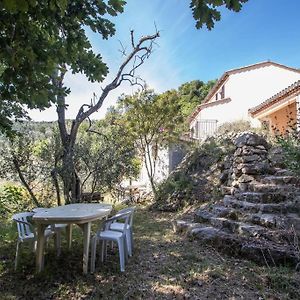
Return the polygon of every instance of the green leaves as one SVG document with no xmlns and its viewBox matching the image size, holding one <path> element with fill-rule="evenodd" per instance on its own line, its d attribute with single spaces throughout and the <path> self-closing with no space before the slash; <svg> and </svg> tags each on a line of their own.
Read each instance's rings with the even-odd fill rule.
<svg viewBox="0 0 300 300">
<path fill-rule="evenodd" d="M 3 5 L 4 9 L 7 9 L 8 11 L 15 12 L 17 9 L 17 0 L 3 0 Z"/>
<path fill-rule="evenodd" d="M 126 97 L 120 100 L 120 105 L 125 106 L 126 113 L 124 117 L 126 126 L 133 138 L 141 148 L 141 152 L 146 151 L 139 141 L 143 141 L 147 144 L 155 144 L 164 145 L 170 142 L 180 134 L 179 128 L 181 123 L 183 123 L 183 117 L 181 113 L 181 107 L 177 93 L 174 91 L 170 91 L 160 95 L 156 95 L 152 90 L 145 90 L 145 91 L 138 93 L 131 97 Z"/>
<path fill-rule="evenodd" d="M 190 3 L 190 7 L 192 10 L 194 19 L 196 20 L 196 28 L 199 29 L 205 25 L 210 31 L 214 27 L 215 23 L 221 19 L 221 12 L 216 8 L 223 6 L 230 10 L 237 12 L 241 10 L 243 4 L 249 0 L 192 0 Z"/>
<path fill-rule="evenodd" d="M 0 131 L 8 133 L 14 120 L 19 119 L 21 115 L 26 116 L 25 108 L 37 108 L 42 109 L 48 107 L 57 100 L 57 96 L 68 93 L 68 89 L 64 87 L 55 85 L 55 76 L 61 68 L 67 65 L 73 73 L 84 73 L 90 81 L 103 81 L 108 73 L 108 69 L 101 56 L 94 52 L 85 31 L 86 26 L 106 39 L 115 33 L 114 23 L 102 16 L 109 14 L 115 16 L 122 11 L 126 1 L 116 0 L 111 1 L 97 0 L 75 0 L 71 1 L 65 0 L 3 0 L 0 4 L 0 65 L 5 67 L 1 67 L 0 76 L 0 102 L 6 102 L 1 106 L 0 115 L 1 120 Z M 11 108 L 6 104 L 11 103 Z"/>
<path fill-rule="evenodd" d="M 205 83 L 202 81 L 198 80 L 194 80 L 181 85 L 178 89 L 178 95 L 180 99 L 180 101 L 182 113 L 185 117 L 187 117 L 193 112 L 197 105 L 200 105 L 214 84 L 216 80 L 208 81 L 209 82 Z"/>
</svg>

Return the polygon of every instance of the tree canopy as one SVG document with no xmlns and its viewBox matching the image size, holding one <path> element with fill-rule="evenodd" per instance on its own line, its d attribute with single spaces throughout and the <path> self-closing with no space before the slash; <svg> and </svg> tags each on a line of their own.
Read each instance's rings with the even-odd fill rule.
<svg viewBox="0 0 300 300">
<path fill-rule="evenodd" d="M 136 147 L 137 148 L 146 168 L 149 180 L 151 184 L 152 190 L 155 194 L 155 180 L 158 152 L 160 147 L 165 146 L 174 141 L 182 132 L 184 120 L 181 110 L 180 100 L 176 91 L 175 90 L 169 91 L 159 95 L 155 94 L 152 90 L 146 89 L 141 92 L 137 92 L 132 96 L 126 96 L 120 100 L 120 105 L 125 109 L 124 118 L 124 125 L 127 129 L 127 133 L 135 143 Z"/>
<path fill-rule="evenodd" d="M 122 11 L 126 1 L 120 0 L 99 1 L 87 0 L 76 0 L 72 1 L 62 0 L 41 1 L 31 0 L 7 0 L 0 2 L 0 17 L 1 21 L 0 30 L 0 116 L 1 120 L 0 130 L 5 131 L 9 130 L 12 119 L 20 119 L 26 115 L 25 109 L 37 108 L 42 109 L 56 102 L 56 96 L 70 92 L 67 88 L 54 84 L 61 69 L 68 68 L 74 73 L 83 72 L 90 81 L 102 81 L 108 73 L 108 69 L 101 56 L 93 52 L 92 47 L 86 33 L 86 27 L 98 33 L 105 39 L 115 33 L 114 24 L 106 17 L 115 16 Z"/>
<path fill-rule="evenodd" d="M 182 114 L 186 117 L 190 115 L 196 107 L 198 105 L 203 101 L 212 87 L 215 83 L 216 82 L 215 80 L 211 80 L 205 83 L 205 82 L 198 80 L 192 80 L 194 81 L 187 82 L 179 86 L 177 93 L 180 100 Z"/>
<path fill-rule="evenodd" d="M 221 17 L 221 11 L 217 8 L 224 6 L 229 10 L 236 12 L 238 12 L 241 10 L 244 3 L 248 2 L 248 0 L 191 0 L 190 4 L 190 8 L 192 9 L 194 19 L 196 20 L 196 28 L 199 29 L 205 26 L 210 30 L 214 27 L 216 21 L 220 21 Z"/>
</svg>

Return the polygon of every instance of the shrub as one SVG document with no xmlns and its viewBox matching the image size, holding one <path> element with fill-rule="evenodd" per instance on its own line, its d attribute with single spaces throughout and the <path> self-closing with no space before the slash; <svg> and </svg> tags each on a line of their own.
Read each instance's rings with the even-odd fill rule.
<svg viewBox="0 0 300 300">
<path fill-rule="evenodd" d="M 277 141 L 283 150 L 284 162 L 286 167 L 297 174 L 298 175 L 300 175 L 300 142 L 299 133 L 295 130 L 283 136 L 279 135 L 277 137 Z"/>
<path fill-rule="evenodd" d="M 223 135 L 229 133 L 237 133 L 245 131 L 248 131 L 253 129 L 250 122 L 245 120 L 237 120 L 239 121 L 227 122 L 219 126 L 217 130 L 217 135 Z"/>
<path fill-rule="evenodd" d="M 268 140 L 272 139 L 271 138 L 271 135 L 269 129 L 264 126 L 258 127 L 254 127 L 252 126 L 250 121 L 244 120 L 237 120 L 239 121 L 227 122 L 219 126 L 216 133 L 216 136 L 223 138 L 225 135 L 225 137 L 234 138 L 235 135 L 242 132 L 249 131 L 256 133 L 262 136 Z"/>
<path fill-rule="evenodd" d="M 4 217 L 15 213 L 18 212 L 30 209 L 32 205 L 31 204 L 31 200 L 29 196 L 24 188 L 14 184 L 7 183 L 7 184 L 2 185 L 0 188 L 0 215 Z"/>
</svg>

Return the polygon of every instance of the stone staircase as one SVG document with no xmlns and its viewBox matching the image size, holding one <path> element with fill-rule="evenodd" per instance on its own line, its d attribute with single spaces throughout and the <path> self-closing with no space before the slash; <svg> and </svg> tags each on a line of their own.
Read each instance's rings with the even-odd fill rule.
<svg viewBox="0 0 300 300">
<path fill-rule="evenodd" d="M 179 232 L 183 232 L 206 243 L 212 244 L 217 248 L 227 253 L 241 256 L 262 263 L 274 265 L 285 263 L 298 264 L 300 254 L 297 250 L 297 235 L 300 231 L 300 179 L 288 171 L 278 167 L 268 157 L 269 146 L 264 139 L 253 133 L 243 133 L 235 140 L 236 150 L 232 158 L 228 158 L 222 177 L 224 198 L 212 204 L 207 204 L 196 212 L 192 221 L 178 220 L 174 222 L 174 229 Z"/>
</svg>

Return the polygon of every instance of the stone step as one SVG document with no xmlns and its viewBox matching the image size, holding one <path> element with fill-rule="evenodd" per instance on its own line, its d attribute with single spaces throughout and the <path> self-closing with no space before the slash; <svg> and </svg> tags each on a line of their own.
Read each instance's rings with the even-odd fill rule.
<svg viewBox="0 0 300 300">
<path fill-rule="evenodd" d="M 190 220 L 174 220 L 173 222 L 172 220 L 173 231 L 176 233 L 186 233 L 190 231 L 195 228 L 197 228 L 203 226 L 199 223 L 196 223 Z"/>
<path fill-rule="evenodd" d="M 277 240 L 286 240 L 286 230 L 281 229 L 280 225 L 279 220 L 272 220 L 271 217 L 265 214 L 259 217 L 253 214 L 238 216 L 238 213 L 236 212 L 237 219 L 236 220 L 223 217 L 219 217 L 212 213 L 204 210 L 199 210 L 195 215 L 194 222 L 202 225 L 211 226 L 219 230 L 222 230 L 228 233 L 240 235 L 246 237 L 264 237 L 273 240 L 274 238 Z M 300 226 L 300 219 L 297 226 Z M 295 216 L 294 218 L 290 218 L 294 220 L 295 223 Z"/>
<path fill-rule="evenodd" d="M 294 176 L 294 173 L 292 171 L 285 169 L 279 168 L 275 168 L 274 170 L 274 174 L 272 175 L 277 176 Z"/>
<path fill-rule="evenodd" d="M 256 213 L 277 213 L 281 214 L 292 213 L 296 213 L 300 211 L 300 203 L 298 202 L 281 202 L 273 204 L 271 203 L 256 203 L 244 201 L 237 200 L 235 197 L 231 196 L 225 196 L 223 200 L 223 203 L 225 207 L 235 209 L 239 211 L 249 212 Z"/>
<path fill-rule="evenodd" d="M 270 193 L 254 192 L 238 192 L 240 193 L 235 193 L 234 196 L 237 200 L 249 202 L 254 203 L 278 203 L 287 201 L 289 195 L 286 193 Z"/>
<path fill-rule="evenodd" d="M 211 212 L 214 216 L 219 217 L 225 217 L 232 220 L 237 220 L 237 211 L 235 208 L 231 207 L 227 207 L 222 203 L 218 204 L 220 205 L 216 205 L 212 208 Z"/>
<path fill-rule="evenodd" d="M 278 185 L 284 185 L 288 184 L 295 185 L 299 185 L 300 183 L 300 178 L 299 178 L 295 176 L 276 176 L 272 175 L 274 176 L 266 176 L 260 179 L 261 183 L 265 184 Z"/>
<path fill-rule="evenodd" d="M 248 185 L 248 189 L 250 192 L 267 193 L 275 193 L 279 194 L 290 193 L 299 193 L 300 191 L 299 187 L 294 187 L 296 186 L 289 184 L 283 185 L 271 184 L 255 183 L 251 183 Z"/>
<path fill-rule="evenodd" d="M 293 248 L 290 244 L 286 243 L 281 244 L 262 239 L 259 240 L 251 238 L 245 238 L 216 228 L 211 226 L 204 227 L 191 229 L 190 234 L 193 238 L 198 239 L 203 243 L 213 245 L 218 250 L 224 253 L 235 256 L 253 260 L 254 261 L 261 264 L 275 265 L 290 263 L 288 264 L 296 265 L 298 261 Z"/>
<path fill-rule="evenodd" d="M 216 218 L 211 218 L 209 223 L 215 227 L 216 228 L 224 230 L 230 233 L 233 233 L 241 235 L 247 237 L 258 237 L 263 233 L 265 232 L 265 228 L 261 226 L 257 225 L 248 224 L 244 222 L 237 221 L 224 218 L 214 217 Z"/>
<path fill-rule="evenodd" d="M 243 222 L 240 222 L 236 220 L 231 220 L 224 217 L 219 217 L 212 213 L 204 210 L 200 210 L 195 213 L 194 221 L 197 223 L 204 223 L 209 224 L 216 228 L 220 230 L 224 230 L 227 232 L 232 233 L 236 233 L 248 236 L 258 236 L 264 229 L 263 227 L 255 225 L 250 225 Z"/>
<path fill-rule="evenodd" d="M 286 228 L 286 224 L 285 220 L 282 216 L 270 213 L 268 214 L 263 214 L 259 213 L 257 214 L 248 214 L 243 216 L 242 220 L 245 222 L 250 223 L 255 225 L 259 225 L 263 227 L 272 228 L 276 228 L 281 229 Z"/>
<path fill-rule="evenodd" d="M 202 243 L 213 245 L 217 249 L 221 250 L 224 253 L 232 255 L 238 255 L 240 249 L 242 248 L 243 238 L 240 237 L 234 234 L 229 233 L 211 226 L 205 226 L 207 227 L 195 228 L 189 232 L 189 236 L 201 240 Z"/>
</svg>

